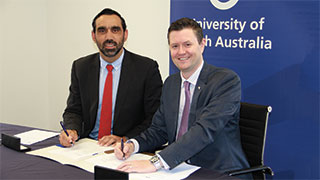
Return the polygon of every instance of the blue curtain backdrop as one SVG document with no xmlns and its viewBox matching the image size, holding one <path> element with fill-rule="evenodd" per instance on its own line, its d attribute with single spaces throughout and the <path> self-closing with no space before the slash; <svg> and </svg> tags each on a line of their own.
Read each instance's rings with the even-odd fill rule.
<svg viewBox="0 0 320 180">
<path fill-rule="evenodd" d="M 273 179 L 319 179 L 319 100 L 319 0 L 207 0 L 171 0 L 171 22 L 182 17 L 188 17 L 196 20 L 203 28 L 207 43 L 204 55 L 205 61 L 216 66 L 228 67 L 238 73 L 242 81 L 242 101 L 273 106 L 273 110 L 269 120 L 265 153 L 265 164 L 271 166 L 275 172 Z M 170 74 L 177 72 L 175 65 L 170 60 Z M 224 8 L 233 1 L 235 6 Z M 219 5 L 214 5 L 215 1 Z"/>
</svg>

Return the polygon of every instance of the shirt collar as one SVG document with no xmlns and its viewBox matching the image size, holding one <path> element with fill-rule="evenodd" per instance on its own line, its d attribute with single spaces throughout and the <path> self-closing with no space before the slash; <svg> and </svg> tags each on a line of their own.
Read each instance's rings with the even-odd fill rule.
<svg viewBox="0 0 320 180">
<path fill-rule="evenodd" d="M 123 61 L 123 60 L 125 49 L 123 49 L 123 51 L 119 58 L 112 63 L 109 63 L 104 60 L 101 56 L 100 54 L 100 66 L 101 68 L 105 68 L 108 64 L 111 64 L 115 70 L 118 70 L 120 68 Z"/>
<path fill-rule="evenodd" d="M 194 86 L 196 85 L 197 81 L 199 76 L 204 63 L 203 62 L 202 60 L 201 64 L 195 72 L 187 79 L 184 78 L 182 74 L 182 72 L 180 72 L 180 77 L 181 75 L 182 81 L 181 86 L 183 86 L 184 81 L 188 81 L 190 83 Z"/>
</svg>

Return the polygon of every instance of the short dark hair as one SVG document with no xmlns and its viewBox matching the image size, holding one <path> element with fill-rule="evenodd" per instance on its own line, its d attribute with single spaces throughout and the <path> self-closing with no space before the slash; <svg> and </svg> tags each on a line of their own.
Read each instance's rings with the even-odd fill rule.
<svg viewBox="0 0 320 180">
<path fill-rule="evenodd" d="M 203 33 L 202 29 L 198 23 L 192 19 L 184 17 L 184 18 L 179 19 L 171 23 L 170 28 L 169 26 L 167 36 L 168 42 L 170 45 L 169 34 L 173 31 L 179 31 L 186 28 L 191 28 L 194 32 L 196 36 L 199 43 L 200 44 L 204 36 L 203 37 Z"/>
<path fill-rule="evenodd" d="M 124 19 L 119 13 L 114 10 L 109 8 L 106 8 L 104 9 L 99 13 L 95 16 L 92 22 L 93 33 L 94 31 L 95 33 L 96 25 L 96 18 L 97 20 L 100 16 L 105 15 L 116 15 L 121 19 L 121 23 L 122 25 L 123 31 L 125 31 L 127 27 L 126 24 L 125 20 Z"/>
</svg>

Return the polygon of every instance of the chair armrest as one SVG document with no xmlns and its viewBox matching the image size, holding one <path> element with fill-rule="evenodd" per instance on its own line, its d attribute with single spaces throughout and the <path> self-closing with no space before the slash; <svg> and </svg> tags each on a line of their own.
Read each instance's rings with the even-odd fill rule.
<svg viewBox="0 0 320 180">
<path fill-rule="evenodd" d="M 273 176 L 274 174 L 274 173 L 271 168 L 267 166 L 261 165 L 262 166 L 257 166 L 245 169 L 242 169 L 229 171 L 226 173 L 230 176 L 234 176 L 244 174 L 260 171 L 261 171 L 266 174 Z"/>
</svg>

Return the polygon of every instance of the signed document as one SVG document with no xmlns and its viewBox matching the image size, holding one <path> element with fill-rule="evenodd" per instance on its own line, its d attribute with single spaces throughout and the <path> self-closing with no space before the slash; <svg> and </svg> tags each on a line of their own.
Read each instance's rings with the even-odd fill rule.
<svg viewBox="0 0 320 180">
<path fill-rule="evenodd" d="M 94 173 L 94 166 L 97 165 L 113 169 L 115 169 L 125 160 L 120 160 L 116 158 L 113 152 L 113 146 L 106 147 L 98 145 L 96 140 L 85 138 L 75 143 L 72 147 L 62 147 L 58 145 L 51 146 L 33 151 L 27 152 L 27 154 L 48 158 L 58 162 L 65 165 L 72 165 L 80 168 L 92 173 Z M 130 173 L 129 176 L 130 180 L 153 179 L 183 179 L 187 177 L 192 173 L 200 168 L 200 167 L 190 165 L 183 163 L 171 170 L 167 170 L 161 169 L 156 172 L 152 173 Z M 127 159 L 124 161 L 138 160 L 149 160 L 152 156 L 142 153 L 138 153 L 134 154 Z"/>
</svg>

